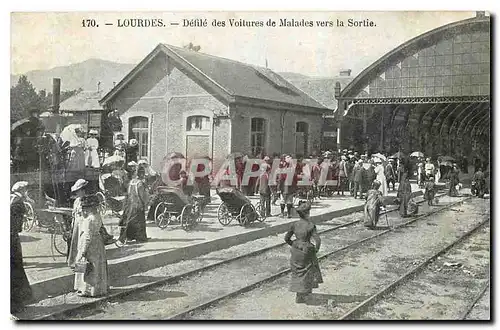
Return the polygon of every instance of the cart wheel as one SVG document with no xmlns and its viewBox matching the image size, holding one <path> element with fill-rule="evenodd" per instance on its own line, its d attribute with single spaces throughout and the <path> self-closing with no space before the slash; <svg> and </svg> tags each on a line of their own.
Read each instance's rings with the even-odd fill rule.
<svg viewBox="0 0 500 330">
<path fill-rule="evenodd" d="M 184 206 L 180 215 L 180 222 L 181 226 L 185 231 L 189 230 L 193 222 L 193 207 L 189 204 Z"/>
<path fill-rule="evenodd" d="M 217 211 L 218 221 L 224 226 L 226 226 L 230 224 L 233 219 L 226 204 L 223 201 L 219 206 Z"/>
<path fill-rule="evenodd" d="M 310 202 L 312 203 L 314 200 L 314 194 L 312 190 L 309 190 L 306 195 L 306 199 Z"/>
<path fill-rule="evenodd" d="M 155 212 L 155 222 L 158 227 L 162 229 L 164 229 L 169 225 L 171 221 L 171 217 L 170 213 L 167 212 L 167 206 L 164 202 L 160 202 L 156 207 Z"/>
<path fill-rule="evenodd" d="M 98 211 L 101 216 L 102 217 L 104 217 L 106 215 L 108 207 L 107 205 L 107 201 L 105 195 L 101 192 L 97 192 L 96 195 L 98 197 L 99 201 Z"/>
<path fill-rule="evenodd" d="M 60 222 L 55 222 L 55 226 L 54 231 L 51 235 L 51 243 L 54 248 L 60 255 L 65 256 L 67 255 L 67 239 L 68 239 L 64 233 L 64 229 L 63 224 L 59 223 Z"/>
<path fill-rule="evenodd" d="M 254 216 L 258 217 L 257 211 L 256 211 L 254 206 L 250 203 L 243 205 L 240 211 L 239 217 L 240 223 L 241 225 L 245 226 L 252 222 L 253 221 L 252 216 Z"/>
<path fill-rule="evenodd" d="M 265 209 L 263 205 L 259 202 L 258 202 L 255 207 L 258 214 L 257 219 L 258 221 L 263 222 L 264 222 L 266 218 Z"/>
<path fill-rule="evenodd" d="M 31 203 L 25 202 L 24 203 L 26 209 L 26 213 L 24 214 L 23 223 L 23 230 L 26 231 L 30 231 L 33 227 L 36 221 L 35 217 L 35 213 L 33 207 Z"/>
<path fill-rule="evenodd" d="M 128 240 L 129 239 L 125 238 L 124 242 L 123 242 L 118 239 L 115 241 L 115 245 L 119 248 L 121 248 L 125 246 L 127 244 Z"/>
</svg>

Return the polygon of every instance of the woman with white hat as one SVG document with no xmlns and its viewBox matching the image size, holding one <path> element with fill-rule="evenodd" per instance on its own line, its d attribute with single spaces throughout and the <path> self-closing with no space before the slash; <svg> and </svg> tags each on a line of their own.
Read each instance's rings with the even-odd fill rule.
<svg viewBox="0 0 500 330">
<path fill-rule="evenodd" d="M 387 188 L 387 181 L 386 179 L 384 166 L 382 165 L 382 161 L 381 159 L 376 157 L 374 160 L 376 166 L 374 170 L 375 170 L 376 176 L 375 180 L 379 181 L 380 185 L 379 189 L 381 192 L 383 196 L 387 196 L 388 193 Z"/>
<path fill-rule="evenodd" d="M 99 156 L 97 151 L 99 147 L 99 142 L 97 139 L 98 131 L 92 128 L 89 132 L 89 138 L 87 138 L 86 143 L 85 165 L 88 167 L 97 168 L 101 167 L 100 166 L 99 160 Z"/>
<path fill-rule="evenodd" d="M 19 312 L 23 307 L 25 302 L 30 299 L 32 294 L 29 282 L 24 269 L 23 262 L 22 248 L 19 234 L 22 230 L 23 220 L 26 210 L 24 203 L 28 185 L 28 182 L 24 181 L 15 183 L 11 190 L 10 208 L 11 216 L 11 227 L 10 231 L 11 235 L 10 244 L 10 266 L 11 272 L 10 276 L 11 286 L 11 313 Z"/>
<path fill-rule="evenodd" d="M 126 149 L 126 162 L 137 162 L 138 160 L 138 141 L 135 139 L 133 138 L 129 140 L 128 146 Z"/>
</svg>

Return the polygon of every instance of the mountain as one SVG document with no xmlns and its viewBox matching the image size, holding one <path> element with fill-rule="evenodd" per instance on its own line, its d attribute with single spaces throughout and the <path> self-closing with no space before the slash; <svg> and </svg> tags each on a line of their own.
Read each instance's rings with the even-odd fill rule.
<svg viewBox="0 0 500 330">
<path fill-rule="evenodd" d="M 48 92 L 52 92 L 52 78 L 61 78 L 61 91 L 66 91 L 80 88 L 91 91 L 96 90 L 98 82 L 101 82 L 100 89 L 109 90 L 113 87 L 114 82 L 118 83 L 127 73 L 129 73 L 136 64 L 127 64 L 119 63 L 98 59 L 90 59 L 83 62 L 66 66 L 57 67 L 47 70 L 36 70 L 25 73 L 29 80 L 38 91 L 44 89 Z M 11 87 L 16 84 L 20 75 L 11 75 Z"/>
<path fill-rule="evenodd" d="M 118 82 L 135 67 L 135 64 L 124 64 L 98 59 L 90 59 L 83 62 L 66 66 L 57 67 L 47 70 L 37 70 L 26 73 L 28 79 L 38 91 L 44 89 L 48 92 L 52 92 L 52 78 L 61 78 L 61 91 L 67 91 L 81 88 L 85 91 L 97 91 L 97 84 L 101 81 L 100 90 L 108 91 L 113 87 L 113 83 Z M 337 81 L 341 83 L 342 89 L 355 77 L 351 76 L 323 77 L 314 77 L 292 72 L 279 72 L 280 75 L 324 105 L 332 109 L 336 108 L 336 101 L 334 97 L 334 88 Z M 11 75 L 11 86 L 15 85 L 19 79 L 19 75 Z"/>
</svg>

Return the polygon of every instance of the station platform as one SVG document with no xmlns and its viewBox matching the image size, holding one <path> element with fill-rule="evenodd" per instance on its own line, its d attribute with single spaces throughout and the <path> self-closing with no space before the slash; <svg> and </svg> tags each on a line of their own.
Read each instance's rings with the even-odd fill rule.
<svg viewBox="0 0 500 330">
<path fill-rule="evenodd" d="M 213 190 L 211 203 L 206 207 L 203 219 L 196 227 L 189 231 L 184 231 L 179 225 L 173 224 L 162 230 L 153 223 L 147 223 L 147 235 L 150 239 L 144 243 L 129 243 L 120 249 L 113 244 L 106 247 L 111 286 L 114 286 L 128 276 L 180 261 L 194 258 L 212 251 L 225 249 L 235 245 L 287 231 L 291 223 L 298 220 L 297 216 L 291 219 L 278 217 L 280 210 L 279 205 L 272 206 L 272 216 L 266 219 L 263 223 L 257 222 L 253 223 L 247 227 L 242 227 L 235 220 L 227 226 L 222 226 L 217 219 L 217 210 L 220 200 Z M 31 232 L 24 232 L 20 234 L 22 244 L 25 269 L 36 301 L 73 291 L 74 274 L 71 269 L 66 265 L 66 257 L 52 253 L 49 233 L 33 228 Z M 311 212 L 311 220 L 316 223 L 321 222 L 363 210 L 364 200 L 355 199 L 348 194 L 321 199 L 314 202 Z M 109 216 L 103 219 L 108 232 L 117 237 L 119 232 L 118 218 Z M 423 194 L 414 182 L 411 188 L 415 196 Z M 249 196 L 252 203 L 257 204 L 259 196 Z M 391 191 L 388 196 L 395 196 L 397 192 Z"/>
</svg>

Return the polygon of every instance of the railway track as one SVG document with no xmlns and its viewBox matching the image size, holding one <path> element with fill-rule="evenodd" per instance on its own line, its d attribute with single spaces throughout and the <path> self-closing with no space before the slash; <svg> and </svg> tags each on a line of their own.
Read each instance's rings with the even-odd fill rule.
<svg viewBox="0 0 500 330">
<path fill-rule="evenodd" d="M 483 287 L 466 309 L 462 314 L 460 318 L 460 320 L 467 320 L 469 316 L 475 307 L 479 300 L 483 297 L 486 292 L 490 287 L 490 282 L 488 281 Z"/>
<path fill-rule="evenodd" d="M 223 300 L 229 299 L 254 289 L 268 282 L 270 282 L 289 274 L 291 270 L 289 267 L 281 271 L 254 282 L 246 286 L 225 294 L 213 298 L 207 301 L 202 302 L 196 306 L 187 308 L 175 314 L 168 317 L 169 320 L 181 320 L 194 313 L 216 304 Z M 351 249 L 380 237 L 389 233 L 396 229 L 408 226 L 413 223 L 421 219 L 429 217 L 429 216 L 463 203 L 463 202 L 471 197 L 468 197 L 456 202 L 445 205 L 440 208 L 414 218 L 410 220 L 397 225 L 392 228 L 378 232 L 378 233 L 354 242 L 320 255 L 318 255 L 318 262 L 340 253 L 346 250 Z M 397 209 L 393 209 L 385 212 L 384 214 L 395 212 L 397 212 Z M 355 223 L 359 223 L 360 219 L 349 223 L 351 226 Z M 320 232 L 320 235 L 330 231 L 330 230 Z"/>
<path fill-rule="evenodd" d="M 382 299 L 419 274 L 430 264 L 438 258 L 446 253 L 451 249 L 468 238 L 486 225 L 491 220 L 488 218 L 475 226 L 450 244 L 449 244 L 411 269 L 391 283 L 387 285 L 353 308 L 339 318 L 339 320 L 350 320 L 357 319 L 371 307 L 382 300 Z M 489 286 L 488 282 L 476 297 L 464 313 L 464 315 L 459 319 L 465 319 Z"/>
<path fill-rule="evenodd" d="M 253 256 L 258 256 L 285 247 L 286 243 L 279 243 L 232 258 L 220 261 L 182 274 L 158 281 L 150 283 L 136 289 L 119 293 L 106 297 L 105 301 L 124 299 L 128 296 L 139 294 L 149 289 L 153 289 L 165 284 L 174 284 L 180 281 L 184 281 L 197 274 L 205 273 L 232 263 L 241 262 Z M 202 303 L 182 309 L 174 314 L 167 317 L 170 319 L 181 319 L 193 312 L 214 304 L 220 301 L 250 290 L 262 284 L 283 276 L 290 272 L 290 268 L 285 268 L 254 282 L 246 284 L 227 293 L 206 299 Z M 405 227 L 418 220 L 452 207 L 463 202 L 465 198 L 460 201 L 441 206 L 437 209 L 423 215 L 413 218 L 390 229 L 384 230 L 364 238 L 358 239 L 351 243 L 332 250 L 329 252 L 320 256 L 319 259 L 323 259 L 369 241 L 386 234 L 398 228 Z M 58 313 L 43 316 L 37 319 L 60 319 L 58 318 L 74 315 L 85 309 L 87 310 L 103 302 L 103 299 L 89 304 L 81 305 L 75 307 Z M 342 228 L 352 227 L 360 222 L 360 220 L 356 220 L 334 226 L 334 227 L 319 231 L 322 236 L 329 235 Z M 391 209 L 384 212 L 388 214 L 396 212 L 398 209 Z M 286 255 L 288 257 L 288 249 L 282 249 Z"/>
</svg>

